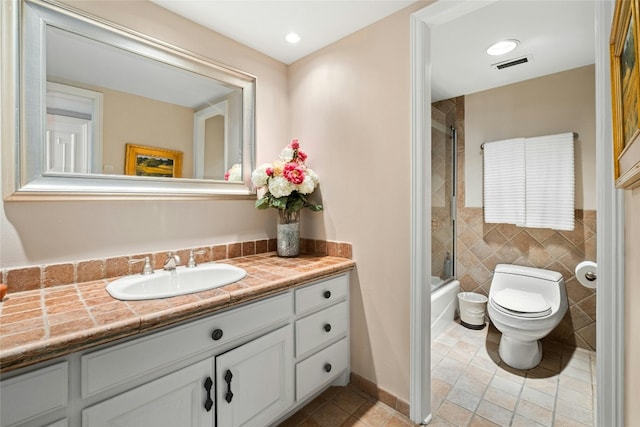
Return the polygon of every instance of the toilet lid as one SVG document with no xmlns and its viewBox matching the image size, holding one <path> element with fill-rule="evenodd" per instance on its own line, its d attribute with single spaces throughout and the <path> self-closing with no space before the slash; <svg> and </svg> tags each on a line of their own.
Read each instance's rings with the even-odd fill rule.
<svg viewBox="0 0 640 427">
<path fill-rule="evenodd" d="M 507 288 L 497 292 L 493 296 L 492 300 L 501 308 L 516 315 L 523 317 L 542 317 L 551 313 L 551 307 L 547 301 L 539 294 L 525 291 Z"/>
</svg>

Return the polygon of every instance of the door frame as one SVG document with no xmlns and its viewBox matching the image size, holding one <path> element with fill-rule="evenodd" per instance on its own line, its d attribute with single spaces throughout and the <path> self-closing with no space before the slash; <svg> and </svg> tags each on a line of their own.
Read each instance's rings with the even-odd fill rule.
<svg viewBox="0 0 640 427">
<path fill-rule="evenodd" d="M 596 425 L 624 425 L 624 201 L 622 192 L 613 186 L 613 168 L 609 58 L 609 36 L 613 13 L 613 1 L 594 1 L 595 12 L 596 122 L 597 228 L 597 253 L 599 282 L 604 284 L 597 298 L 596 338 L 597 342 L 597 380 Z M 466 1 L 440 0 L 412 14 L 410 18 L 411 58 L 411 147 L 412 160 L 411 195 L 411 249 L 410 284 L 411 288 L 410 403 L 410 417 L 413 422 L 426 424 L 431 421 L 430 326 L 430 273 L 431 231 L 430 194 L 431 182 L 430 147 L 431 106 L 430 75 L 431 47 L 431 28 L 449 21 L 491 3 L 496 0 Z"/>
</svg>

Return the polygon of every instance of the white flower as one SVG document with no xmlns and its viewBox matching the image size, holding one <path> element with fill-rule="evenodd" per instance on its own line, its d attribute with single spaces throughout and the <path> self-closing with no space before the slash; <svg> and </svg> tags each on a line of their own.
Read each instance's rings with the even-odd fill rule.
<svg viewBox="0 0 640 427">
<path fill-rule="evenodd" d="M 226 180 L 229 181 L 242 181 L 242 169 L 240 164 L 234 164 L 229 170 L 226 175 Z"/>
<path fill-rule="evenodd" d="M 298 185 L 298 187 L 297 191 L 302 194 L 308 194 L 313 192 L 316 186 L 313 180 L 310 175 L 307 174 L 304 179 L 302 183 Z"/>
<path fill-rule="evenodd" d="M 269 168 L 272 166 L 268 163 L 266 163 L 261 165 L 252 172 L 251 179 L 253 184 L 257 187 L 262 187 L 266 185 L 269 177 L 266 172 L 267 168 Z"/>
<path fill-rule="evenodd" d="M 319 176 L 311 169 L 307 168 L 306 170 L 306 174 L 309 178 L 310 177 L 314 184 L 314 187 L 318 185 L 320 181 Z"/>
<path fill-rule="evenodd" d="M 289 146 L 287 146 L 281 151 L 280 158 L 283 162 L 289 162 L 293 160 L 294 150 Z"/>
<path fill-rule="evenodd" d="M 276 176 L 269 179 L 268 185 L 269 191 L 274 197 L 278 198 L 290 195 L 295 189 L 295 185 L 290 182 L 285 178 L 281 176 Z"/>
</svg>

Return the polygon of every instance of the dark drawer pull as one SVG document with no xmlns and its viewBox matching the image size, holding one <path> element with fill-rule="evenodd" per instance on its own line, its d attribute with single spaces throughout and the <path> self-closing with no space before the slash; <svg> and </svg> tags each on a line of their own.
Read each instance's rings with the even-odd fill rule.
<svg viewBox="0 0 640 427">
<path fill-rule="evenodd" d="M 227 370 L 224 379 L 227 385 L 227 392 L 225 395 L 225 399 L 227 403 L 231 403 L 233 396 L 233 394 L 231 390 L 231 381 L 233 377 L 233 376 L 230 370 Z"/>
<path fill-rule="evenodd" d="M 325 372 L 330 373 L 332 369 L 332 365 L 330 363 L 326 363 L 324 366 L 324 368 Z"/>
<path fill-rule="evenodd" d="M 325 332 L 330 332 L 332 328 L 330 324 L 326 323 L 328 324 L 325 324 L 323 328 Z"/>
<path fill-rule="evenodd" d="M 220 329 L 216 329 L 212 332 L 212 336 L 211 334 L 213 340 L 216 341 L 221 339 L 223 335 L 223 331 Z"/>
<path fill-rule="evenodd" d="M 204 406 L 207 412 L 211 411 L 213 405 L 213 401 L 211 397 L 211 391 L 213 384 L 213 380 L 209 377 L 207 377 L 204 383 L 204 387 L 206 392 L 207 397 Z"/>
<path fill-rule="evenodd" d="M 331 296 L 331 291 L 328 290 L 323 293 L 324 298 L 329 299 Z"/>
</svg>

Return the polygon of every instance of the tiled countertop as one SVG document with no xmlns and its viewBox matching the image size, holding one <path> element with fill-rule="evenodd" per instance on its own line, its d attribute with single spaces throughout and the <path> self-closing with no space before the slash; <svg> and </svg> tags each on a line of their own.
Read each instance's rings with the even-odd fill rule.
<svg viewBox="0 0 640 427">
<path fill-rule="evenodd" d="M 339 257 L 305 255 L 295 258 L 281 258 L 272 253 L 267 253 L 219 261 L 244 268 L 248 275 L 236 283 L 212 290 L 164 299 L 137 301 L 122 301 L 112 298 L 105 289 L 107 284 L 114 279 L 82 283 L 8 294 L 0 305 L 0 372 L 5 372 L 127 337 L 226 308 L 331 275 L 352 270 L 356 264 L 353 260 Z"/>
</svg>

